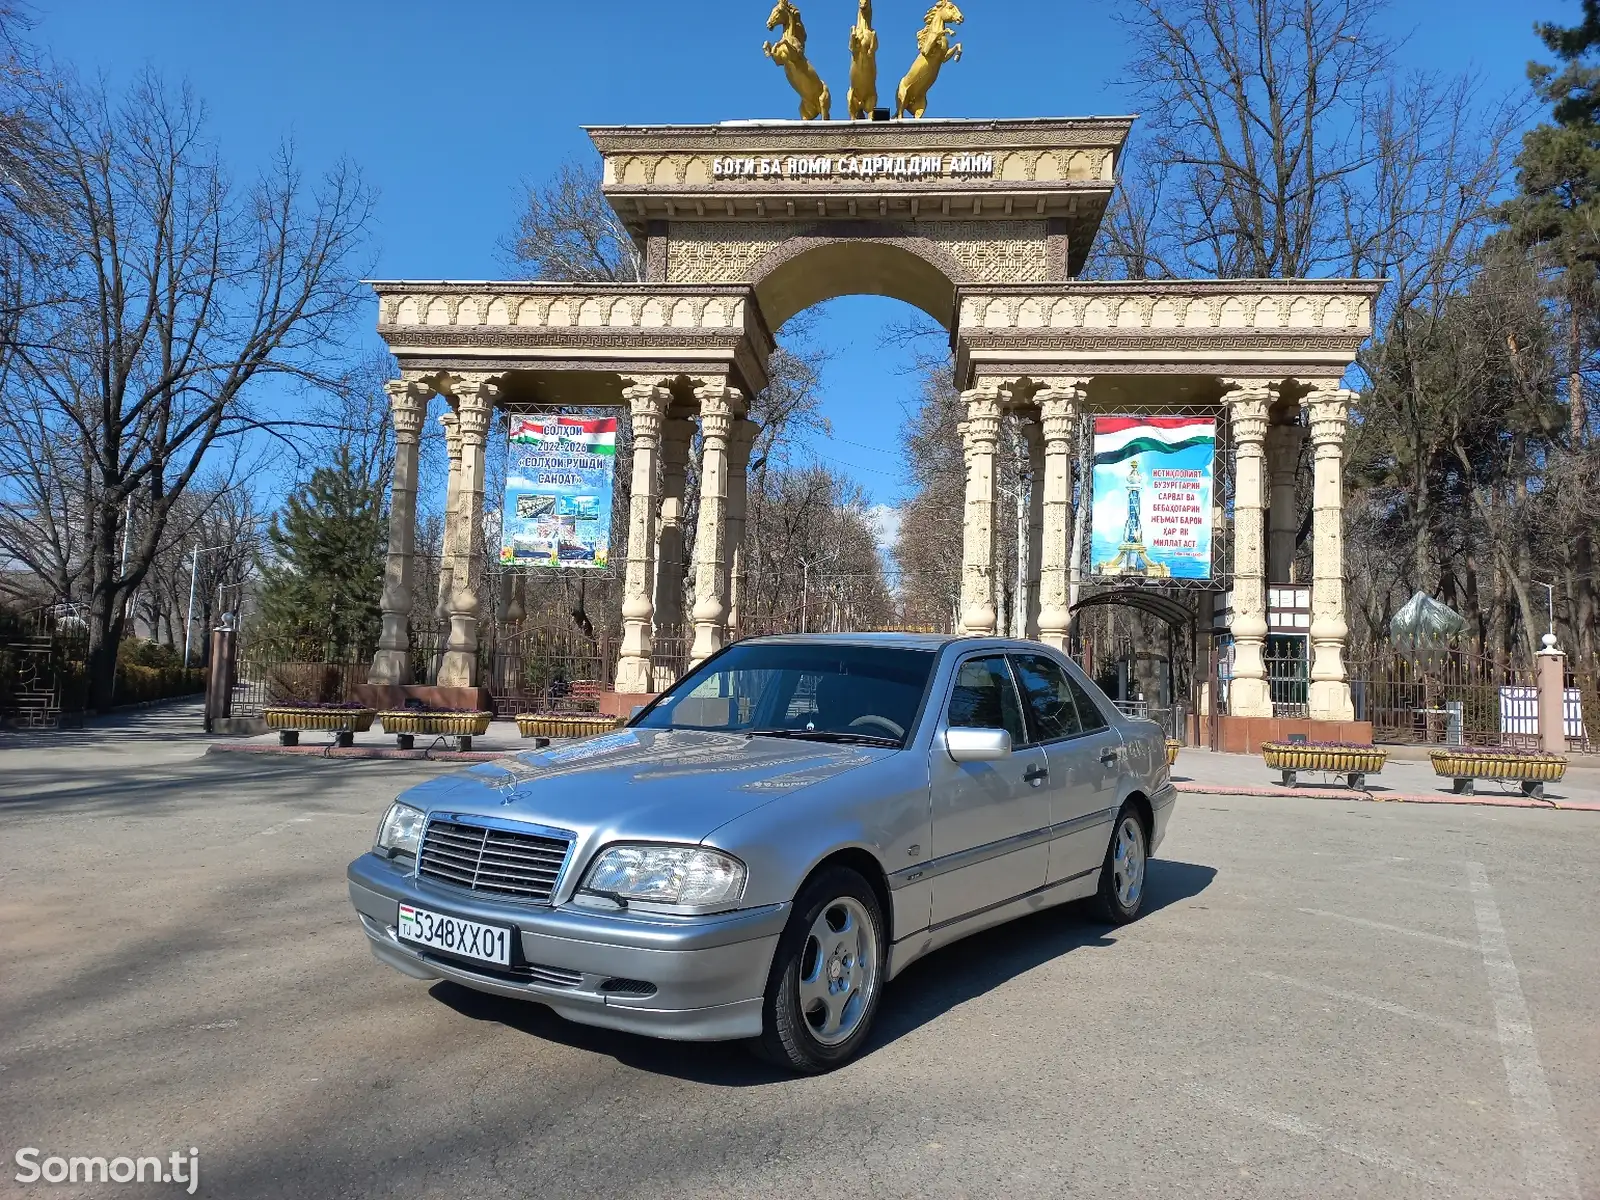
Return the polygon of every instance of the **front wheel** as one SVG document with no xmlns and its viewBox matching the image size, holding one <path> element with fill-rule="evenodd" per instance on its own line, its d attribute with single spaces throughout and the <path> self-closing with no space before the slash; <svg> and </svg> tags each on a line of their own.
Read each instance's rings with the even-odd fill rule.
<svg viewBox="0 0 1600 1200">
<path fill-rule="evenodd" d="M 867 1036 L 876 1011 L 885 970 L 886 951 L 883 914 L 874 890 L 858 872 L 841 867 L 825 871 L 802 890 L 777 948 L 765 998 L 760 1049 L 766 1058 L 804 1073 L 821 1073 L 840 1067 L 857 1053 Z"/>
<path fill-rule="evenodd" d="M 1095 904 L 1098 914 L 1111 924 L 1125 924 L 1137 918 L 1143 905 L 1148 857 L 1146 830 L 1139 813 L 1132 805 L 1124 805 L 1119 812 L 1103 866 Z"/>
</svg>

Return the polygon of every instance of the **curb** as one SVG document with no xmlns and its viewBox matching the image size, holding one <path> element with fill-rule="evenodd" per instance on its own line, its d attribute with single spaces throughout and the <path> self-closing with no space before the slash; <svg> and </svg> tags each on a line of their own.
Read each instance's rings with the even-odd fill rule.
<svg viewBox="0 0 1600 1200">
<path fill-rule="evenodd" d="M 402 750 L 398 748 L 366 747 L 339 748 L 332 745 L 304 745 L 291 747 L 233 742 L 222 742 L 209 745 L 206 754 L 240 754 L 311 757 L 351 760 L 379 760 L 428 761 L 444 763 L 483 763 L 505 757 L 513 751 Z"/>
<path fill-rule="evenodd" d="M 1210 784 L 1193 781 L 1175 781 L 1174 785 L 1180 793 L 1274 797 L 1306 798 L 1383 803 L 1408 803 L 1564 810 L 1600 812 L 1600 803 L 1544 800 L 1513 796 L 1468 796 L 1389 793 L 1327 788 L 1273 788 L 1233 785 Z"/>
</svg>

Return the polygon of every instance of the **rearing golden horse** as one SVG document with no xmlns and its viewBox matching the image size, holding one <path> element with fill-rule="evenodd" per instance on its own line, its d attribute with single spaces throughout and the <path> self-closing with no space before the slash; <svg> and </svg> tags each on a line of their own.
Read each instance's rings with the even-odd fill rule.
<svg viewBox="0 0 1600 1200">
<path fill-rule="evenodd" d="M 950 45 L 950 27 L 964 23 L 964 16 L 953 0 L 939 0 L 926 14 L 924 27 L 918 36 L 918 58 L 899 86 L 896 116 L 924 117 L 927 106 L 927 97 L 945 63 L 961 60 L 962 44 Z"/>
<path fill-rule="evenodd" d="M 876 57 L 879 44 L 878 35 L 873 28 L 872 0 L 859 0 L 857 22 L 850 34 L 849 45 L 852 61 L 849 90 L 847 99 L 849 114 L 855 120 L 869 119 L 877 105 L 877 70 Z"/>
<path fill-rule="evenodd" d="M 829 90 L 807 58 L 805 53 L 807 37 L 799 9 L 789 0 L 778 0 L 766 24 L 769 30 L 782 27 L 784 32 L 777 43 L 764 43 L 764 53 L 783 68 L 790 84 L 801 97 L 800 114 L 802 120 L 831 119 L 831 98 Z"/>
</svg>

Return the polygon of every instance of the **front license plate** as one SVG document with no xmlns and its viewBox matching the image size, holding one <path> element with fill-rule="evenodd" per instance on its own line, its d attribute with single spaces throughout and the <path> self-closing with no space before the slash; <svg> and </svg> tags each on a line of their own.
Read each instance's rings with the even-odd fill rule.
<svg viewBox="0 0 1600 1200">
<path fill-rule="evenodd" d="M 482 924 L 402 904 L 399 908 L 398 936 L 403 940 L 446 951 L 453 954 L 509 967 L 511 931 L 506 928 Z"/>
</svg>

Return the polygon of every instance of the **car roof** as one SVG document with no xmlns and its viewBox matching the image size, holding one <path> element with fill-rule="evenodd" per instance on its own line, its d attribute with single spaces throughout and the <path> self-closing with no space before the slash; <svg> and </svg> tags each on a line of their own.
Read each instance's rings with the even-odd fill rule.
<svg viewBox="0 0 1600 1200">
<path fill-rule="evenodd" d="M 981 647 L 1038 650 L 1039 643 L 1012 638 L 980 637 L 930 633 L 900 632 L 876 632 L 872 633 L 840 633 L 772 635 L 749 639 L 753 643 L 768 644 L 838 645 L 896 648 L 930 651 L 938 651 L 958 643 Z"/>
</svg>

